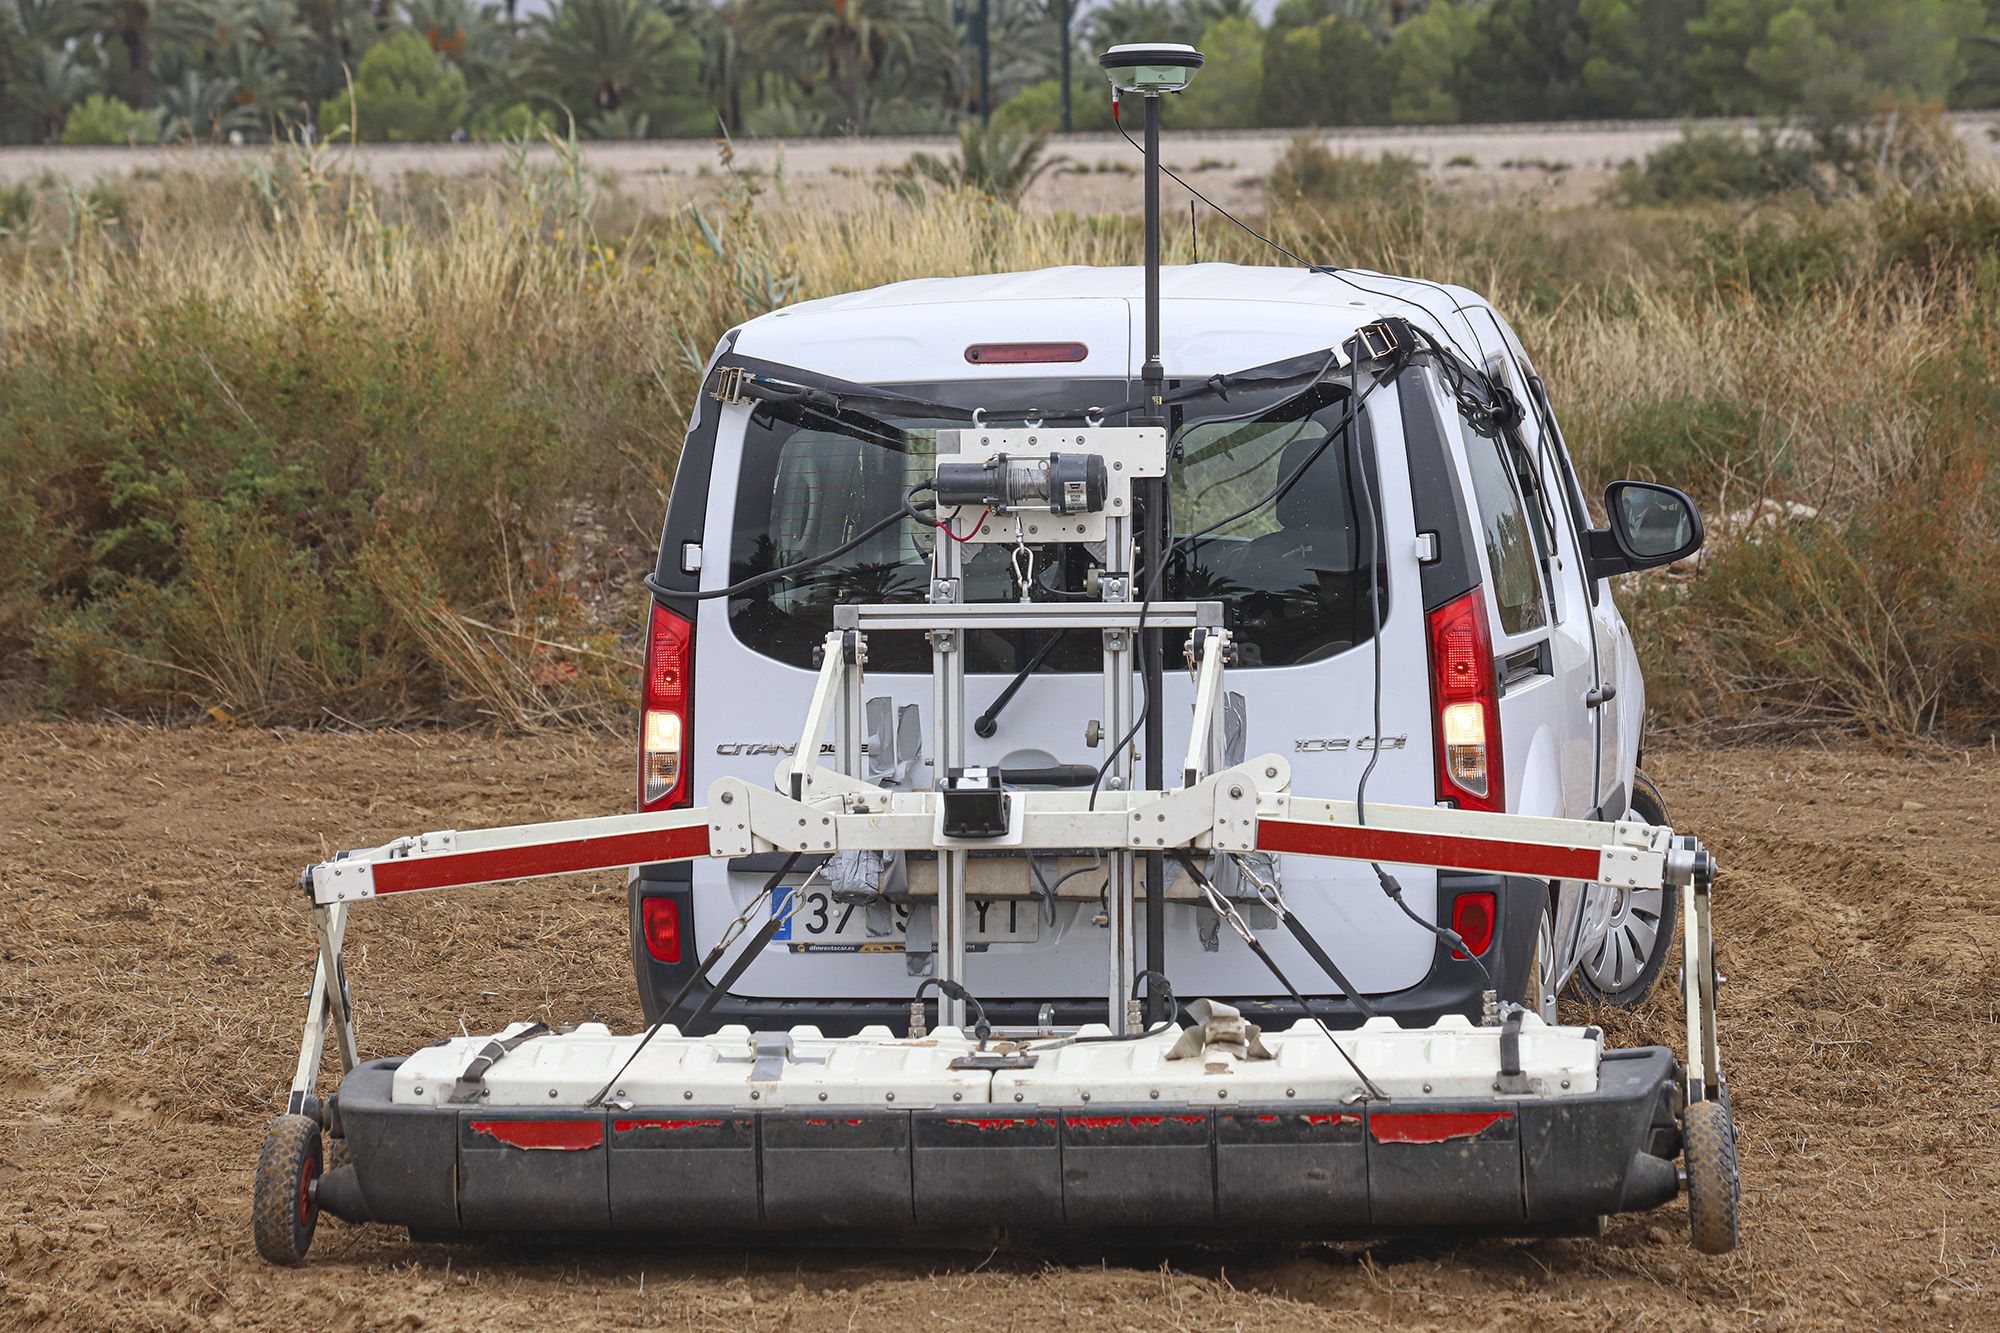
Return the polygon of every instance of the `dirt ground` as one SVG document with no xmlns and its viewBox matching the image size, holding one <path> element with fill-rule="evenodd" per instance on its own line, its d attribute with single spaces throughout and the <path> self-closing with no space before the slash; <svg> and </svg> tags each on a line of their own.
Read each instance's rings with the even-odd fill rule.
<svg viewBox="0 0 2000 1333">
<path fill-rule="evenodd" d="M 2000 920 L 1990 898 L 2000 854 L 2000 754 L 1892 755 L 1866 748 L 1665 749 L 1653 759 L 1678 823 L 1707 837 L 1721 859 L 1725 1042 L 1743 1149 L 1745 1247 L 1726 1259 L 1702 1259 L 1687 1246 L 1685 1205 L 1614 1220 L 1604 1240 L 1347 1245 L 1229 1253 L 1178 1249 L 1119 1255 L 728 1249 L 670 1252 L 558 1243 L 530 1250 L 412 1245 L 400 1232 L 325 1222 L 306 1267 L 266 1267 L 249 1243 L 249 1190 L 258 1141 L 290 1072 L 310 954 L 297 868 L 332 847 L 425 828 L 614 811 L 630 800 L 629 748 L 599 737 L 496 742 L 460 735 L 278 735 L 249 731 L 11 725 L 0 736 L 0 1326 L 84 1328 L 1067 1328 L 2000 1327 Z M 450 1030 L 491 1030 L 519 1016 L 634 1023 L 620 881 L 608 874 L 580 882 L 385 903 L 358 916 L 349 940 L 365 1050 L 400 1053 Z M 1597 1015 L 1621 1038 L 1679 1040 L 1672 1004 L 1660 997 L 1636 1014 Z"/>
</svg>

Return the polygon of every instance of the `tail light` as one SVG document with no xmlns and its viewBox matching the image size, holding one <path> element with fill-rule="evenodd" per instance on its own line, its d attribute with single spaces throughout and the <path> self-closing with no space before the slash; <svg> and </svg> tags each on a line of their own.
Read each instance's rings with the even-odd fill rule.
<svg viewBox="0 0 2000 1333">
<path fill-rule="evenodd" d="M 677 900 L 665 897 L 645 898 L 642 903 L 642 931 L 648 951 L 653 959 L 664 964 L 678 964 L 681 960 L 681 917 Z"/>
<path fill-rule="evenodd" d="M 1485 608 L 1478 588 L 1428 614 L 1433 697 L 1436 710 L 1437 798 L 1470 810 L 1503 811 L 1505 806 L 1496 679 Z"/>
<path fill-rule="evenodd" d="M 642 811 L 688 804 L 691 713 L 692 623 L 657 603 L 652 606 L 645 656 L 639 762 Z"/>
<path fill-rule="evenodd" d="M 1497 896 L 1491 892 L 1480 891 L 1460 894 L 1453 902 L 1451 928 L 1463 941 L 1471 955 L 1484 955 L 1490 947 L 1495 933 L 1497 906 Z M 1454 957 L 1465 958 L 1466 952 L 1454 950 Z"/>
</svg>

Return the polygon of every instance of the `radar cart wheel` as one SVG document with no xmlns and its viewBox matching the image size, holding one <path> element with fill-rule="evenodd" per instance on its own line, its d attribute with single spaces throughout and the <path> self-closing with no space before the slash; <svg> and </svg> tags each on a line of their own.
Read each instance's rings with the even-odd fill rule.
<svg viewBox="0 0 2000 1333">
<path fill-rule="evenodd" d="M 1726 1099 L 1696 1102 L 1686 1108 L 1684 1154 L 1692 1243 L 1699 1252 L 1712 1255 L 1729 1253 L 1739 1244 L 1740 1180 L 1733 1123 Z"/>
<path fill-rule="evenodd" d="M 318 1218 L 317 1189 L 324 1162 L 320 1127 L 316 1121 L 304 1115 L 285 1115 L 273 1121 L 264 1138 L 257 1165 L 253 1197 L 253 1231 L 257 1250 L 266 1260 L 279 1265 L 296 1265 L 304 1259 L 312 1240 Z"/>
</svg>

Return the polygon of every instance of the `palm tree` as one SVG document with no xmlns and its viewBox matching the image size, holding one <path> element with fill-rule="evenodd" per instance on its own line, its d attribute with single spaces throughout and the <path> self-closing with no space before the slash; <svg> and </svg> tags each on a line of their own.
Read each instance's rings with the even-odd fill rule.
<svg viewBox="0 0 2000 1333">
<path fill-rule="evenodd" d="M 1050 133 L 1045 129 L 1027 133 L 998 125 L 982 128 L 970 120 L 960 127 L 960 153 L 950 161 L 922 152 L 912 155 L 908 165 L 911 172 L 948 188 L 972 190 L 1013 206 L 1037 180 L 1067 158 L 1045 156 Z"/>
<path fill-rule="evenodd" d="M 529 78 L 568 93 L 578 93 L 599 112 L 613 112 L 669 63 L 674 50 L 674 26 L 656 0 L 559 0 L 549 13 L 533 17 L 526 45 L 525 70 Z"/>
<path fill-rule="evenodd" d="M 427 39 L 434 52 L 468 72 L 496 70 L 505 60 L 506 35 L 496 6 L 483 0 L 404 0 L 402 7 L 405 23 Z"/>
<path fill-rule="evenodd" d="M 60 47 L 43 47 L 40 59 L 19 83 L 17 96 L 32 117 L 34 139 L 46 143 L 59 135 L 69 108 L 84 98 L 91 90 L 91 73 L 78 63 L 67 49 Z"/>
<path fill-rule="evenodd" d="M 840 88 L 847 106 L 849 132 L 859 132 L 865 120 L 867 87 L 878 78 L 891 55 L 899 54 L 915 64 L 920 50 L 932 55 L 932 40 L 918 41 L 929 27 L 906 0 L 748 0 L 752 39 L 764 50 L 774 54 L 790 51 L 805 52 L 808 64 L 801 81 L 810 89 L 814 67 Z"/>
<path fill-rule="evenodd" d="M 255 129 L 258 123 L 257 112 L 237 100 L 238 88 L 235 80 L 224 76 L 212 76 L 191 65 L 181 71 L 179 79 L 165 85 L 159 93 L 163 117 L 160 139 L 164 142 L 183 140 L 223 140 L 231 131 Z"/>
</svg>

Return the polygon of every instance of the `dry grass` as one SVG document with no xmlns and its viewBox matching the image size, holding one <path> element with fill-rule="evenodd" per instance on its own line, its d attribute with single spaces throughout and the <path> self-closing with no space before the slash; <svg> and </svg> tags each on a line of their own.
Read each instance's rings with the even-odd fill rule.
<svg viewBox="0 0 2000 1333">
<path fill-rule="evenodd" d="M 734 322 L 792 300 L 923 276 L 1136 260 L 1133 220 L 1017 211 L 967 194 L 882 195 L 879 207 L 834 216 L 790 204 L 778 180 L 735 170 L 701 212 L 651 213 L 558 152 L 554 167 L 518 161 L 494 178 L 370 183 L 303 155 L 253 180 L 135 179 L 87 203 L 49 197 L 27 237 L 0 243 L 0 478 L 18 497 L 0 508 L 0 645 L 16 697 L 44 708 L 173 717 L 213 705 L 261 722 L 488 720 L 512 727 L 618 720 L 643 601 L 635 576 L 648 560 L 703 358 Z M 1668 720 L 1707 725 L 1835 723 L 1889 734 L 1982 733 L 2000 702 L 2000 652 L 1976 630 L 2000 572 L 2000 539 L 1980 516 L 2000 479 L 1990 427 L 2000 354 L 1982 313 L 1994 292 L 1989 194 L 1925 211 L 1891 200 L 1634 210 L 1473 205 L 1419 186 L 1385 198 L 1288 199 L 1265 221 L 1300 254 L 1466 282 L 1502 304 L 1547 379 L 1588 484 L 1632 474 L 1684 484 L 1704 503 L 1714 538 L 1699 577 L 1651 583 L 1631 596 Z M 1204 229 L 1203 258 L 1263 263 L 1277 256 L 1213 219 Z M 203 561 L 192 536 L 207 532 L 228 558 Z M 1169 228 L 1168 262 L 1187 259 L 1190 238 Z"/>
</svg>

